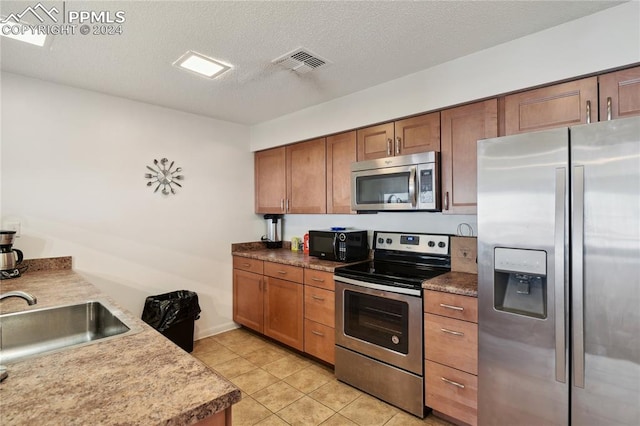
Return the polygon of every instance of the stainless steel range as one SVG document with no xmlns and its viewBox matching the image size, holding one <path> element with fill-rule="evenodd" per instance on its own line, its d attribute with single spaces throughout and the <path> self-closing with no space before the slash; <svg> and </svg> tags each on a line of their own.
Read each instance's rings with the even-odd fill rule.
<svg viewBox="0 0 640 426">
<path fill-rule="evenodd" d="M 374 234 L 374 258 L 368 262 L 336 268 L 334 274 L 336 294 L 336 349 L 335 374 L 338 379 L 420 417 L 424 417 L 423 340 L 423 318 L 422 281 L 450 271 L 450 255 L 449 236 L 419 233 L 381 232 L 377 230 Z"/>
</svg>

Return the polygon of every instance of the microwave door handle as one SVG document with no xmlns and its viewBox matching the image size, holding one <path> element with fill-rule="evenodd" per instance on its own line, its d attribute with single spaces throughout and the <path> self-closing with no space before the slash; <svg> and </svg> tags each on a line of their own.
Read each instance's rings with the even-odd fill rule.
<svg viewBox="0 0 640 426">
<path fill-rule="evenodd" d="M 334 260 L 338 260 L 337 242 L 338 234 L 339 233 L 334 233 L 333 244 L 333 246 Z"/>
<path fill-rule="evenodd" d="M 417 201 L 416 196 L 416 166 L 412 166 L 410 170 L 409 183 L 409 198 L 413 207 L 415 208 L 416 206 Z"/>
</svg>

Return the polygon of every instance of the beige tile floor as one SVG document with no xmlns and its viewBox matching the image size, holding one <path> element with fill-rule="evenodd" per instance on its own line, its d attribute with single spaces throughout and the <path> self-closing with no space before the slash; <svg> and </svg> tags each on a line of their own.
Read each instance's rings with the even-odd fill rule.
<svg viewBox="0 0 640 426">
<path fill-rule="evenodd" d="M 376 425 L 395 426 L 447 426 L 451 424 L 432 415 L 422 420 L 336 380 L 332 369 L 244 329 L 237 329 L 196 341 L 192 354 L 235 384 L 242 392 L 242 400 L 232 407 L 233 426 L 265 425 L 344 426 L 349 425 L 372 426 Z"/>
</svg>

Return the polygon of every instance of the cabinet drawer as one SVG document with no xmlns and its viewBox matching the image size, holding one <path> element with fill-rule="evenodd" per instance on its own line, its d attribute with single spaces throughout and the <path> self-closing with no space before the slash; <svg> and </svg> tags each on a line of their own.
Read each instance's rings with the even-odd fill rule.
<svg viewBox="0 0 640 426">
<path fill-rule="evenodd" d="M 335 289 L 335 285 L 333 277 L 333 272 L 320 271 L 311 269 L 304 269 L 304 284 L 322 288 L 327 290 L 334 291 Z"/>
<path fill-rule="evenodd" d="M 335 327 L 335 292 L 305 285 L 305 318 L 309 319 L 321 324 L 331 327 Z"/>
<path fill-rule="evenodd" d="M 270 262 L 265 262 L 264 267 L 264 275 L 296 282 L 301 283 L 303 282 L 303 268 L 294 266 L 286 265 L 278 263 Z"/>
<path fill-rule="evenodd" d="M 430 290 L 424 290 L 424 311 L 428 313 L 449 317 L 466 321 L 477 323 L 477 298 L 466 296 Z"/>
<path fill-rule="evenodd" d="M 233 268 L 251 272 L 259 274 L 263 274 L 263 261 L 259 260 L 253 259 L 237 256 L 233 256 Z"/>
<path fill-rule="evenodd" d="M 335 364 L 335 332 L 334 328 L 305 319 L 305 334 L 304 351 L 309 354 L 315 356 L 315 357 L 331 364 Z"/>
<path fill-rule="evenodd" d="M 477 352 L 478 348 L 477 331 L 477 324 L 425 313 L 424 326 L 424 332 L 425 358 L 472 374 L 477 374 Z"/>
<path fill-rule="evenodd" d="M 477 376 L 472 375 L 431 361 L 425 360 L 425 404 L 435 410 L 474 426 L 477 424 Z"/>
</svg>

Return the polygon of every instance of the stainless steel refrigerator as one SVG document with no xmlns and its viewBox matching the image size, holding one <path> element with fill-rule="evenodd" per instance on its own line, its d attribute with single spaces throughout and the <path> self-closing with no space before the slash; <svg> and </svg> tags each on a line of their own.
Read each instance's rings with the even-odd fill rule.
<svg viewBox="0 0 640 426">
<path fill-rule="evenodd" d="M 478 425 L 640 425 L 640 117 L 478 141 L 478 202 L 479 336 Z"/>
</svg>

